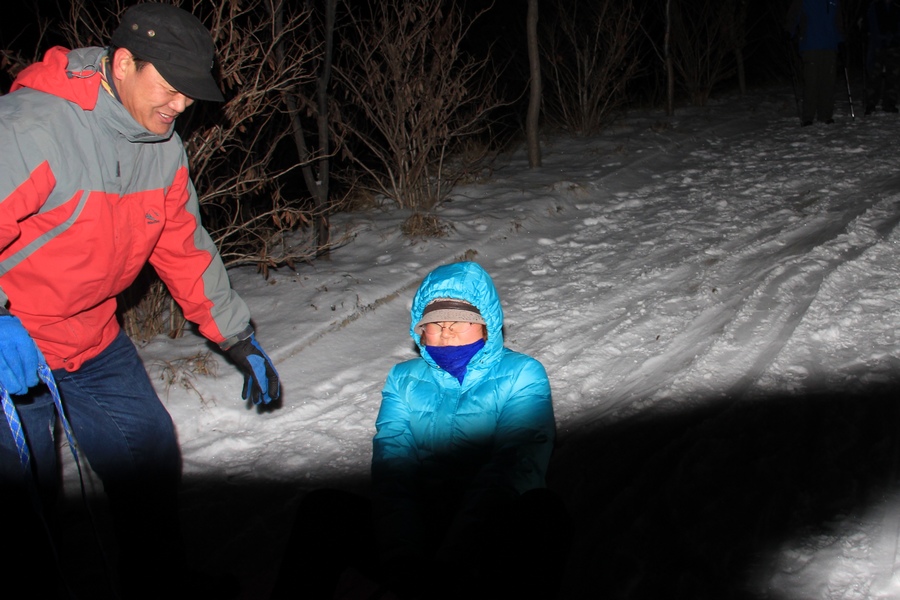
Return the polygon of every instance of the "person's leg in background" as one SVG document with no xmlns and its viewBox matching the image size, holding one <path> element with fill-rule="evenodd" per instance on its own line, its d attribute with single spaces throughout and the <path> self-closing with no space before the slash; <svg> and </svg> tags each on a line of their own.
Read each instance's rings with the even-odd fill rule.
<svg viewBox="0 0 900 600">
<path fill-rule="evenodd" d="M 803 52 L 803 91 L 802 124 L 809 125 L 817 119 L 821 122 L 828 123 L 833 121 L 834 105 L 834 90 L 836 79 L 836 52 L 832 50 L 809 50 Z"/>
<path fill-rule="evenodd" d="M 866 115 L 870 114 L 875 111 L 878 104 L 882 102 L 884 77 L 884 49 L 873 49 L 871 52 L 872 56 L 867 65 L 865 112 Z"/>
<path fill-rule="evenodd" d="M 885 112 L 898 113 L 898 82 L 900 82 L 900 47 L 891 47 L 884 50 L 884 77 L 882 97 L 882 108 Z"/>
<path fill-rule="evenodd" d="M 815 120 L 817 103 L 817 92 L 818 54 L 813 51 L 804 51 L 802 54 L 803 78 L 802 115 L 801 120 L 803 125 L 810 125 Z"/>
<path fill-rule="evenodd" d="M 816 102 L 816 113 L 819 121 L 825 123 L 833 123 L 836 76 L 836 52 L 832 50 L 818 50 L 816 61 L 816 79 L 817 83 Z"/>
</svg>

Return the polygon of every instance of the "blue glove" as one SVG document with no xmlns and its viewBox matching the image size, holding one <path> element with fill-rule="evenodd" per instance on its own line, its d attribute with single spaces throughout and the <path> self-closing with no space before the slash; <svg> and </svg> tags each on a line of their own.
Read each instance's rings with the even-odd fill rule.
<svg viewBox="0 0 900 600">
<path fill-rule="evenodd" d="M 242 394 L 244 400 L 250 399 L 255 404 L 268 404 L 280 397 L 280 383 L 278 374 L 271 360 L 261 347 L 255 338 L 255 334 L 251 334 L 248 338 L 240 341 L 226 351 L 230 357 L 244 374 L 244 384 Z"/>
<path fill-rule="evenodd" d="M 27 393 L 29 388 L 39 384 L 38 367 L 43 359 L 35 343 L 18 318 L 10 314 L 0 315 L 0 385 L 11 395 L 21 395 Z"/>
</svg>

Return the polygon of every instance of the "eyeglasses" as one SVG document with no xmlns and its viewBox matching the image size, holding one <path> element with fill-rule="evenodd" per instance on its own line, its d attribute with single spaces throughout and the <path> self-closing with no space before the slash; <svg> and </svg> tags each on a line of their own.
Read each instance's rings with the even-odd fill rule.
<svg viewBox="0 0 900 600">
<path fill-rule="evenodd" d="M 440 335 L 445 328 L 452 334 L 463 334 L 470 330 L 476 323 L 468 322 L 453 322 L 445 325 L 435 322 L 424 324 L 424 331 L 426 335 Z"/>
</svg>

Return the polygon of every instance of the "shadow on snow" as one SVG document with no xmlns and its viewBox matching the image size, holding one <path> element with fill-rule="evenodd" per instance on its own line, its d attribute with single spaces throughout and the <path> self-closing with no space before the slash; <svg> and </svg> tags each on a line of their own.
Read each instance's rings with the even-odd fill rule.
<svg viewBox="0 0 900 600">
<path fill-rule="evenodd" d="M 831 391 L 804 396 L 777 396 L 751 401 L 716 401 L 685 410 L 652 409 L 614 422 L 597 424 L 560 435 L 550 469 L 549 486 L 562 496 L 575 519 L 575 540 L 560 598 L 602 598 L 612 600 L 714 600 L 762 598 L 759 586 L 752 587 L 752 575 L 768 553 L 790 539 L 828 525 L 834 518 L 857 514 L 876 503 L 897 484 L 900 453 L 900 382 L 849 391 Z M 189 555 L 196 568 L 210 573 L 237 576 L 243 589 L 242 598 L 265 598 L 277 570 L 297 502 L 313 486 L 299 482 L 236 482 L 193 477 L 183 483 L 182 514 Z M 104 598 L 99 554 L 90 524 L 78 508 L 66 514 L 68 544 L 63 559 L 76 587 L 83 586 L 91 598 Z M 351 480 L 316 481 L 316 485 L 368 492 L 367 478 Z M 102 511 L 94 516 L 100 536 L 109 539 Z"/>
</svg>

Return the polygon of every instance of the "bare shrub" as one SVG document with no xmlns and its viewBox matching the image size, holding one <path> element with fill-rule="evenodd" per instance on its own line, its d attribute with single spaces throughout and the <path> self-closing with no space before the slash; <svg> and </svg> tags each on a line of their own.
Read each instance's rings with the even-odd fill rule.
<svg viewBox="0 0 900 600">
<path fill-rule="evenodd" d="M 301 171 L 308 190 L 316 207 L 313 223 L 316 233 L 317 245 L 323 254 L 328 251 L 330 234 L 329 215 L 330 209 L 338 204 L 332 200 L 332 142 L 339 144 L 340 140 L 333 140 L 334 136 L 329 107 L 331 103 L 331 83 L 332 79 L 337 0 L 324 0 L 324 7 L 309 10 L 307 38 L 310 44 L 321 48 L 312 61 L 315 84 L 307 91 L 296 89 L 285 90 L 282 95 L 286 104 L 294 139 L 302 163 Z M 304 108 L 309 116 L 315 119 L 318 151 L 313 150 L 307 142 L 307 128 L 300 114 Z M 278 64 L 284 63 L 285 44 L 283 40 L 277 47 Z M 283 15 L 276 14 L 276 28 L 283 28 Z"/>
<path fill-rule="evenodd" d="M 438 217 L 432 214 L 419 212 L 415 212 L 401 224 L 401 231 L 407 236 L 413 238 L 417 237 L 430 238 L 444 237 L 448 234 L 449 226 L 441 221 Z"/>
<path fill-rule="evenodd" d="M 343 153 L 368 175 L 375 190 L 403 207 L 427 212 L 444 200 L 459 177 L 468 170 L 463 164 L 450 165 L 448 159 L 463 139 L 484 134 L 489 130 L 488 114 L 503 103 L 495 95 L 491 79 L 491 65 L 488 58 L 479 58 L 463 53 L 461 44 L 471 25 L 484 11 L 479 12 L 471 19 L 463 17 L 457 3 L 438 0 L 422 0 L 413 3 L 402 0 L 381 0 L 348 7 L 349 23 L 345 26 L 338 61 L 335 66 L 336 89 L 346 101 L 338 118 L 340 129 L 356 144 L 344 147 Z"/>
<path fill-rule="evenodd" d="M 265 276 L 271 268 L 314 259 L 322 250 L 319 240 L 329 238 L 309 227 L 316 215 L 334 208 L 309 201 L 309 196 L 296 193 L 299 168 L 311 155 L 299 152 L 286 112 L 285 101 L 287 92 L 296 97 L 312 78 L 307 67 L 318 51 L 307 47 L 303 27 L 308 15 L 283 0 L 187 0 L 171 2 L 195 14 L 210 30 L 217 47 L 217 73 L 228 101 L 221 105 L 200 102 L 179 118 L 177 126 L 185 144 L 206 227 L 216 244 L 227 267 L 254 264 Z M 124 2 L 113 0 L 104 3 L 106 9 L 86 0 L 71 0 L 68 12 L 57 25 L 71 47 L 105 45 L 125 8 Z M 138 338 L 147 338 L 161 331 L 176 336 L 184 324 L 164 307 L 174 307 L 159 284 L 143 285 L 142 289 L 150 295 L 144 302 L 129 292 L 128 309 L 122 317 L 128 332 Z M 3 68 L 13 77 L 21 68 L 32 61 L 19 52 L 7 49 L 0 52 Z"/>
<path fill-rule="evenodd" d="M 307 66 L 314 53 L 306 47 L 302 27 L 308 15 L 289 9 L 290 4 L 275 0 L 194 0 L 193 13 L 204 17 L 217 44 L 221 79 L 228 99 L 223 108 L 224 119 L 209 118 L 184 138 L 206 223 L 226 265 L 255 264 L 264 274 L 271 268 L 313 258 L 319 250 L 316 235 L 298 236 L 294 233 L 309 227 L 313 211 L 309 202 L 297 194 L 288 182 L 301 164 L 285 112 L 284 92 L 292 92 L 311 79 Z"/>
<path fill-rule="evenodd" d="M 187 390 L 192 391 L 197 395 L 204 406 L 209 404 L 195 385 L 197 375 L 216 377 L 218 363 L 210 351 L 200 351 L 193 355 L 172 360 L 156 361 L 152 364 L 153 370 L 158 370 L 160 378 L 164 383 L 167 396 L 170 389 L 175 386 Z"/>
<path fill-rule="evenodd" d="M 738 45 L 743 43 L 746 12 L 740 0 L 700 0 L 692 1 L 678 0 L 672 2 L 671 25 L 671 53 L 674 66 L 685 89 L 694 105 L 705 106 L 714 86 L 737 75 L 736 52 Z"/>
<path fill-rule="evenodd" d="M 135 341 L 146 342 L 159 335 L 166 335 L 173 338 L 180 337 L 187 323 L 182 312 L 162 282 L 149 267 L 145 267 L 138 279 L 118 297 L 118 307 L 119 317 L 126 334 Z"/>
<path fill-rule="evenodd" d="M 636 50 L 641 18 L 631 0 L 597 0 L 587 3 L 570 0 L 554 0 L 549 16 L 541 22 L 541 36 L 545 66 L 542 71 L 546 80 L 544 99 L 546 120 L 551 125 L 584 135 L 597 132 L 608 123 L 614 112 L 628 101 L 627 86 L 639 70 L 639 54 Z"/>
</svg>

